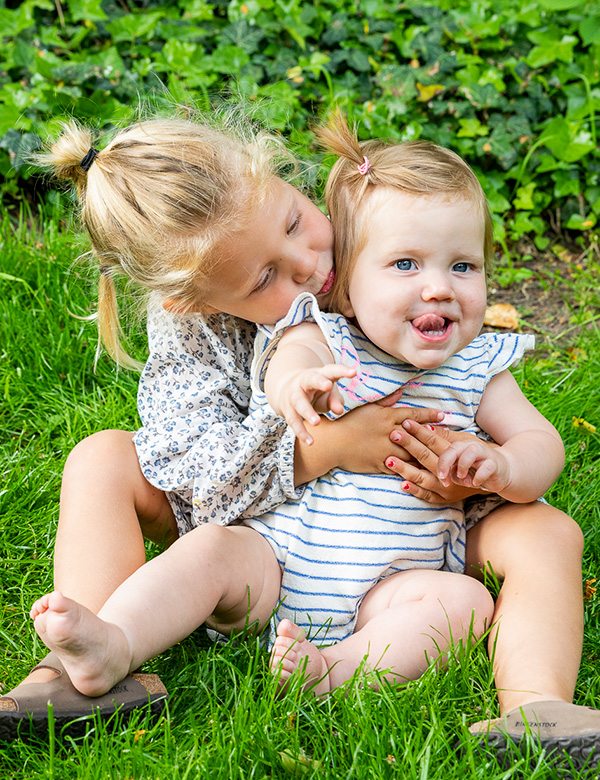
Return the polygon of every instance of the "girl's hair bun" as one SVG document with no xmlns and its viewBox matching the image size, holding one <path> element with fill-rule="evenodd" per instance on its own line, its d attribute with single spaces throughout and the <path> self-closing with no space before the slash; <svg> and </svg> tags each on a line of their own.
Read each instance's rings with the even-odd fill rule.
<svg viewBox="0 0 600 780">
<path fill-rule="evenodd" d="M 62 125 L 62 131 L 60 136 L 53 144 L 45 157 L 45 161 L 51 168 L 56 177 L 72 181 L 79 187 L 83 185 L 87 178 L 87 172 L 79 165 L 93 145 L 94 137 L 90 130 L 79 125 L 74 120 Z"/>
</svg>

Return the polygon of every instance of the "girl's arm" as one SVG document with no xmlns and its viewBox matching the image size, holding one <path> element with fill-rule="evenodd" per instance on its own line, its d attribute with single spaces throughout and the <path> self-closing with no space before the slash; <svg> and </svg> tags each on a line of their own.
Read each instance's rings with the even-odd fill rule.
<svg viewBox="0 0 600 780">
<path fill-rule="evenodd" d="M 379 403 L 369 403 L 355 409 L 335 420 L 322 417 L 318 426 L 307 425 L 308 431 L 314 443 L 309 446 L 300 439 L 296 438 L 294 469 L 296 484 L 310 481 L 337 467 L 351 472 L 362 473 L 395 473 L 404 478 L 402 467 L 414 459 L 414 453 L 409 452 L 400 442 L 395 441 L 407 420 L 425 424 L 443 421 L 443 413 L 434 409 L 383 406 Z M 416 485 L 409 491 L 423 500 L 446 503 L 448 499 L 435 491 L 448 491 L 431 472 L 427 470 L 424 486 Z M 430 463 L 437 467 L 437 459 L 427 446 L 421 445 L 417 458 L 428 459 L 425 468 L 430 468 Z M 447 433 L 454 437 L 463 434 Z M 476 491 L 470 490 L 468 495 Z"/>
<path fill-rule="evenodd" d="M 437 475 L 444 484 L 451 482 L 468 486 L 480 487 L 487 491 L 495 492 L 512 502 L 523 503 L 538 499 L 554 482 L 564 466 L 564 449 L 562 441 L 554 426 L 526 399 L 511 373 L 506 370 L 493 377 L 483 393 L 476 421 L 501 446 L 493 447 L 481 440 L 454 442 L 439 458 Z"/>
</svg>

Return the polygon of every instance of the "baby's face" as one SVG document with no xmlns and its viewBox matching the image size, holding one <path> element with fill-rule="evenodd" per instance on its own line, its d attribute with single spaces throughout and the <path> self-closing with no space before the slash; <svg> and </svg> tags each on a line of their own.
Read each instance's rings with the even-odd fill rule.
<svg viewBox="0 0 600 780">
<path fill-rule="evenodd" d="M 364 216 L 368 234 L 367 244 L 358 257 L 350 281 L 348 307 L 341 313 L 355 318 L 364 334 L 383 351 L 419 368 L 435 368 L 472 341 L 478 334 L 483 323 L 486 304 L 486 287 L 484 267 L 484 220 L 477 207 L 469 200 L 439 196 L 428 197 L 412 196 L 391 188 L 382 188 L 375 191 L 365 206 L 369 211 Z"/>
<path fill-rule="evenodd" d="M 323 306 L 333 283 L 332 230 L 329 220 L 313 203 L 292 186 L 274 177 L 265 200 L 251 212 L 245 225 L 220 246 L 222 252 L 231 258 L 219 266 L 207 285 L 204 298 L 209 309 L 227 313 L 259 324 L 273 324 L 285 315 L 295 298 L 302 292 L 313 293 Z"/>
</svg>

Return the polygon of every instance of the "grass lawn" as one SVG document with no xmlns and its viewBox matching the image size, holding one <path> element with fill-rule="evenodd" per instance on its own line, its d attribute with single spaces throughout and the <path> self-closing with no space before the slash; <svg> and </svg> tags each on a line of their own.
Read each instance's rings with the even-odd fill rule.
<svg viewBox="0 0 600 780">
<path fill-rule="evenodd" d="M 100 725 L 77 743 L 59 736 L 47 743 L 0 745 L 1 778 L 14 778 L 286 778 L 292 776 L 328 778 L 483 778 L 490 780 L 515 777 L 550 778 L 558 776 L 537 748 L 503 769 L 489 756 L 474 753 L 467 739 L 463 751 L 456 750 L 458 741 L 466 732 L 466 724 L 498 711 L 488 661 L 482 646 L 456 656 L 444 672 L 430 671 L 419 681 L 395 690 L 384 685 L 380 693 L 361 688 L 359 678 L 319 703 L 295 689 L 279 700 L 268 671 L 266 654 L 252 637 L 222 646 L 210 646 L 201 630 L 146 666 L 160 674 L 172 696 L 168 714 L 153 726 L 140 718 L 108 736 Z M 109 427 L 136 428 L 136 374 L 116 371 L 110 360 L 103 356 L 94 371 L 95 325 L 71 315 L 88 315 L 94 308 L 96 278 L 73 260 L 82 250 L 75 236 L 50 221 L 33 232 L 4 224 L 0 238 L 1 352 L 0 371 L 2 484 L 0 488 L 0 690 L 8 691 L 44 653 L 27 615 L 32 600 L 50 587 L 62 465 L 70 449 L 87 434 Z M 547 498 L 577 519 L 586 534 L 584 577 L 587 583 L 585 646 L 576 702 L 600 706 L 600 598 L 594 592 L 600 559 L 600 442 L 598 434 L 573 424 L 574 417 L 600 427 L 600 341 L 592 323 L 582 332 L 570 330 L 568 344 L 545 343 L 515 371 L 529 399 L 559 428 L 567 448 L 567 467 Z M 598 285 L 598 268 L 590 255 L 585 273 L 567 282 L 571 302 L 587 301 Z M 589 308 L 579 316 L 591 320 Z"/>
</svg>

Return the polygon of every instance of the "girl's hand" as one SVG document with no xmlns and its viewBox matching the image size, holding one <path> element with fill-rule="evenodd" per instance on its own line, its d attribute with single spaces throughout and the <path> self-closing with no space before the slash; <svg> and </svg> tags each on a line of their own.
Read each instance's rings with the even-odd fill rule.
<svg viewBox="0 0 600 780">
<path fill-rule="evenodd" d="M 468 444 L 479 441 L 475 436 L 469 433 L 452 431 L 439 426 L 422 425 L 410 420 L 403 422 L 402 428 L 392 434 L 392 439 L 399 444 L 411 455 L 415 462 L 407 462 L 391 457 L 386 463 L 389 469 L 405 479 L 402 488 L 407 492 L 432 504 L 454 502 L 482 492 L 481 488 L 450 482 L 447 486 L 437 478 L 439 457 L 449 449 L 453 442 L 464 442 Z M 490 442 L 487 446 L 491 449 L 498 446 Z"/>
<path fill-rule="evenodd" d="M 482 490 L 486 492 L 502 493 L 510 483 L 510 465 L 501 448 L 491 446 L 478 438 L 473 441 L 458 441 L 451 444 L 440 457 L 438 461 L 437 474 L 441 482 L 445 485 L 455 484 Z"/>
<path fill-rule="evenodd" d="M 291 377 L 282 389 L 279 401 L 279 411 L 297 436 L 307 445 L 311 445 L 313 441 L 305 426 L 303 420 L 315 427 L 320 421 L 319 413 L 331 411 L 335 414 L 343 414 L 343 405 L 341 396 L 334 383 L 342 377 L 352 378 L 356 373 L 355 369 L 338 364 L 330 364 L 319 368 L 311 368 L 300 371 Z"/>
</svg>

